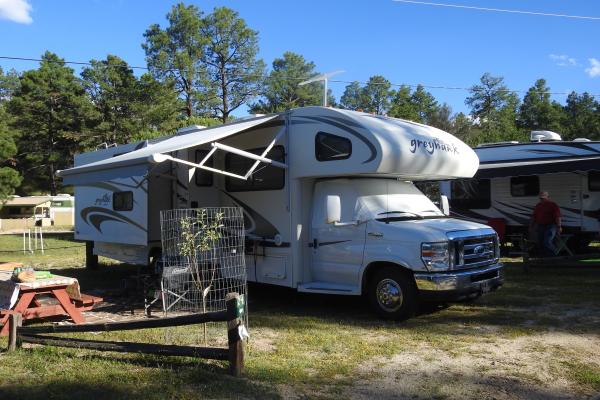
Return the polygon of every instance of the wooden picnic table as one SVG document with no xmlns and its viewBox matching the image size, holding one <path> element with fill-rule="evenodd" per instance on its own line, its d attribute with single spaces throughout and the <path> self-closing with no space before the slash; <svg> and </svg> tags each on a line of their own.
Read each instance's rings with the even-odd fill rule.
<svg viewBox="0 0 600 400">
<path fill-rule="evenodd" d="M 22 314 L 23 320 L 45 318 L 57 316 L 68 316 L 76 324 L 85 323 L 85 317 L 80 313 L 92 308 L 94 304 L 102 300 L 101 298 L 80 294 L 78 279 L 54 275 L 50 278 L 42 279 L 31 282 L 15 282 L 10 279 L 12 272 L 6 271 L 0 271 L 0 323 L 2 327 L 0 331 L 0 336 L 8 335 L 8 326 L 7 322 L 10 314 L 17 313 Z"/>
</svg>

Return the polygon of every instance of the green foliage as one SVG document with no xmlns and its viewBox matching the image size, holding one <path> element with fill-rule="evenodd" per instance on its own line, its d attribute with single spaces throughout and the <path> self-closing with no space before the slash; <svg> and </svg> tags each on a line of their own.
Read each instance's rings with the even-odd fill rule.
<svg viewBox="0 0 600 400">
<path fill-rule="evenodd" d="M 600 103 L 593 98 L 587 91 L 580 95 L 572 91 L 567 98 L 566 105 L 564 108 L 565 113 L 564 120 L 564 139 L 572 139 L 581 137 L 600 140 Z"/>
<path fill-rule="evenodd" d="M 47 51 L 42 57 L 39 69 L 27 71 L 21 76 L 20 86 L 14 94 L 8 106 L 10 112 L 14 118 L 13 125 L 19 131 L 18 146 L 21 150 L 19 158 L 19 167 L 23 171 L 28 190 L 39 187 L 48 189 L 53 196 L 57 193 L 59 186 L 55 174 L 56 170 L 69 167 L 72 162 L 73 154 L 78 150 L 90 123 L 98 117 L 80 82 L 73 74 L 73 70 L 65 66 L 64 61 L 54 54 Z"/>
<path fill-rule="evenodd" d="M 362 89 L 359 82 L 355 81 L 346 86 L 345 90 L 342 96 L 341 95 L 340 103 L 343 108 L 351 110 L 363 110 Z"/>
<path fill-rule="evenodd" d="M 220 117 L 224 124 L 228 120 L 230 113 L 258 95 L 260 91 L 265 71 L 265 63 L 257 57 L 259 49 L 258 44 L 258 33 L 247 26 L 245 22 L 236 11 L 225 7 L 219 7 L 214 9 L 212 13 L 205 18 L 201 29 L 203 37 L 207 44 L 203 52 L 202 60 L 208 71 L 209 88 L 214 95 L 213 102 L 209 105 L 215 112 L 215 116 Z"/>
<path fill-rule="evenodd" d="M 17 72 L 13 69 L 9 70 L 5 75 L 2 68 L 0 65 L 0 103 L 10 100 L 14 92 L 18 89 L 19 85 L 19 76 Z"/>
<path fill-rule="evenodd" d="M 14 168 L 15 161 L 14 157 L 18 151 L 14 139 L 14 134 L 9 128 L 7 122 L 8 116 L 4 109 L 4 107 L 0 102 L 0 208 L 2 207 L 2 203 L 6 198 L 14 193 L 15 188 L 19 186 L 21 182 L 21 176 Z"/>
<path fill-rule="evenodd" d="M 377 75 L 370 77 L 366 85 L 362 88 L 359 82 L 353 82 L 346 87 L 341 99 L 341 106 L 347 109 L 356 110 L 378 114 L 385 114 L 390 106 L 391 86 L 390 82 L 382 76 Z"/>
<path fill-rule="evenodd" d="M 283 54 L 283 58 L 276 58 L 272 64 L 272 70 L 264 84 L 262 94 L 262 98 L 257 102 L 251 105 L 251 113 L 275 113 L 298 107 L 322 105 L 322 88 L 320 83 L 311 84 L 300 86 L 297 84 L 316 74 L 314 63 L 306 61 L 302 55 L 288 51 Z M 328 104 L 332 103 L 332 99 L 328 99 Z"/>
<path fill-rule="evenodd" d="M 561 121 L 563 117 L 562 107 L 557 103 L 550 100 L 550 89 L 547 85 L 545 79 L 538 79 L 525 95 L 519 110 L 518 123 L 519 127 L 523 128 L 528 131 L 537 130 L 550 130 L 558 132 L 562 131 Z"/>
<path fill-rule="evenodd" d="M 132 70 L 127 63 L 118 57 L 109 55 L 105 61 L 91 60 L 92 66 L 83 70 L 82 74 L 84 86 L 100 116 L 99 120 L 92 130 L 92 136 L 88 148 L 94 148 L 101 143 L 130 143 L 136 139 L 149 137 L 164 134 L 174 129 L 177 124 L 178 111 L 180 107 L 172 82 L 162 83 L 156 80 L 149 74 L 144 74 L 139 80 L 135 77 Z"/>
<path fill-rule="evenodd" d="M 207 75 L 206 66 L 199 62 L 203 56 L 207 40 L 201 31 L 203 24 L 202 13 L 196 6 L 180 3 L 173 6 L 167 17 L 170 25 L 164 30 L 157 24 L 151 25 L 144 34 L 145 40 L 141 47 L 145 50 L 147 64 L 154 78 L 164 83 L 172 83 L 179 96 L 183 98 L 185 104 L 184 113 L 189 117 L 195 114 L 197 110 L 205 108 L 204 99 L 207 93 Z"/>
<path fill-rule="evenodd" d="M 464 101 L 471 109 L 471 115 L 481 131 L 481 135 L 476 142 L 494 142 L 510 140 L 517 140 L 523 137 L 522 133 L 517 129 L 516 122 L 519 105 L 520 101 L 517 95 L 509 90 L 504 84 L 504 79 L 501 77 L 495 77 L 486 72 L 480 79 L 480 84 L 472 86 L 470 90 L 470 96 Z"/>
</svg>

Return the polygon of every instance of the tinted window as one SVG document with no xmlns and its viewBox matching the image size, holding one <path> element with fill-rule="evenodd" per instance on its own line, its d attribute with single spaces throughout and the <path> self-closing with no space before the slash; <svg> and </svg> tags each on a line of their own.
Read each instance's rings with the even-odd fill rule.
<svg viewBox="0 0 600 400">
<path fill-rule="evenodd" d="M 588 174 L 588 187 L 589 191 L 600 191 L 600 172 L 598 171 L 589 171 Z"/>
<path fill-rule="evenodd" d="M 539 179 L 537 176 L 521 176 L 519 177 L 511 177 L 510 184 L 511 196 L 516 197 L 529 197 L 538 196 L 539 192 L 540 192 Z"/>
<path fill-rule="evenodd" d="M 195 182 L 197 186 L 213 186 L 213 173 L 209 171 L 197 168 L 196 167 L 195 176 Z M 195 155 L 195 162 L 199 163 L 205 158 L 209 151 L 207 150 L 196 150 Z M 211 156 L 204 165 L 208 167 L 213 167 L 213 157 Z"/>
<path fill-rule="evenodd" d="M 231 192 L 242 191 L 250 191 L 279 190 L 284 188 L 285 184 L 285 170 L 281 168 L 276 167 L 262 163 L 260 163 L 251 176 L 246 180 L 230 177 L 226 177 L 226 189 Z M 245 175 L 256 161 L 233 153 L 228 153 L 225 158 L 226 170 L 239 175 Z M 274 161 L 285 162 L 285 155 L 283 146 L 274 146 L 266 156 Z M 266 148 L 257 148 L 259 149 L 245 150 L 254 154 L 261 154 Z"/>
<path fill-rule="evenodd" d="M 352 151 L 352 144 L 349 139 L 339 136 L 322 132 L 318 132 L 315 138 L 315 155 L 318 161 L 328 161 L 348 159 L 351 155 Z"/>
<path fill-rule="evenodd" d="M 118 211 L 129 211 L 133 209 L 133 195 L 132 191 L 128 191 L 124 192 L 113 192 L 113 210 Z"/>
<path fill-rule="evenodd" d="M 491 207 L 491 187 L 489 179 L 468 179 L 466 180 L 459 180 L 451 182 L 451 197 L 449 201 L 451 208 L 474 209 L 486 209 Z"/>
</svg>

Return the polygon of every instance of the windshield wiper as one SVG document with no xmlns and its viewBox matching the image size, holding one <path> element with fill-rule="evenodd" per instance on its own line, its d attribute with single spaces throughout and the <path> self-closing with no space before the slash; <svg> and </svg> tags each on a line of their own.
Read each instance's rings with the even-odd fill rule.
<svg viewBox="0 0 600 400">
<path fill-rule="evenodd" d="M 424 217 L 423 216 L 416 213 L 411 212 L 407 211 L 388 211 L 386 212 L 382 212 L 377 214 L 379 215 L 400 214 L 404 214 L 409 215 L 418 219 L 423 219 Z M 395 219 L 399 217 L 385 217 L 383 218 L 377 218 L 377 220 L 382 220 L 382 221 L 386 220 Z"/>
</svg>

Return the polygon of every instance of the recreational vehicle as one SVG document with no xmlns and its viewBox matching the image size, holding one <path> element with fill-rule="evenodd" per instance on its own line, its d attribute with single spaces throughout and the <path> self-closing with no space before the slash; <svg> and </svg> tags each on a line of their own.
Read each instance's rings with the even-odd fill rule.
<svg viewBox="0 0 600 400">
<path fill-rule="evenodd" d="M 557 133 L 546 131 L 532 131 L 530 143 L 509 142 L 481 145 L 474 149 L 480 160 L 480 166 L 474 178 L 442 182 L 440 191 L 448 197 L 452 215 L 485 223 L 493 221 L 500 224 L 507 235 L 526 235 L 533 209 L 538 201 L 539 191 L 548 191 L 552 200 L 558 204 L 561 210 L 563 232 L 571 236 L 568 246 L 575 250 L 586 246 L 600 233 L 600 143 L 583 139 L 577 139 L 573 141 L 563 141 Z"/>
<path fill-rule="evenodd" d="M 286 286 L 304 292 L 368 296 L 376 311 L 386 318 L 398 319 L 410 316 L 420 296 L 446 301 L 475 296 L 497 289 L 503 281 L 496 233 L 489 227 L 473 222 L 449 218 L 414 186 L 411 181 L 473 177 L 479 162 L 472 149 L 450 134 L 428 126 L 372 114 L 319 107 L 306 107 L 277 114 L 245 119 L 217 127 L 186 129 L 169 138 L 110 148 L 77 156 L 73 168 L 59 172 L 65 183 L 74 185 L 76 196 L 76 238 L 88 242 L 90 264 L 97 254 L 132 263 L 144 263 L 160 254 L 160 230 L 159 211 L 163 209 L 235 205 L 244 209 L 247 244 L 247 273 L 250 281 Z"/>
</svg>

